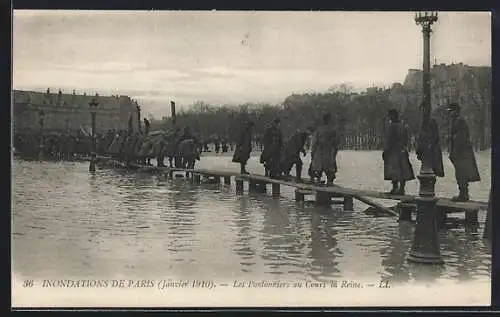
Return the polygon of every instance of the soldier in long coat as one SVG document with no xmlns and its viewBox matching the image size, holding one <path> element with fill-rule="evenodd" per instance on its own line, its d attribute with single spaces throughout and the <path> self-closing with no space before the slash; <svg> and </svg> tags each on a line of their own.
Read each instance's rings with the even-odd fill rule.
<svg viewBox="0 0 500 317">
<path fill-rule="evenodd" d="M 434 118 L 430 118 L 428 126 L 423 126 L 421 130 L 420 134 L 416 143 L 416 149 L 417 159 L 421 161 L 424 155 L 428 155 L 431 159 L 432 169 L 435 175 L 439 177 L 444 177 L 444 169 L 443 164 L 442 153 L 440 143 L 439 131 L 438 126 Z"/>
<path fill-rule="evenodd" d="M 139 156 L 142 163 L 143 164 L 149 165 L 151 166 L 152 165 L 151 160 L 150 162 L 152 156 L 154 156 L 154 151 L 153 153 L 154 147 L 154 142 L 153 138 L 146 136 L 148 135 L 143 135 L 142 138 L 142 144 L 141 148 L 139 152 Z"/>
<path fill-rule="evenodd" d="M 336 130 L 331 125 L 331 113 L 327 113 L 323 115 L 322 125 L 318 127 L 313 137 L 313 142 L 311 150 L 312 158 L 310 172 L 316 179 L 320 183 L 323 173 L 325 173 L 327 178 L 327 185 L 332 185 L 336 175 L 337 169 L 336 157 L 338 152 L 338 144 L 339 144 Z"/>
<path fill-rule="evenodd" d="M 157 162 L 157 167 L 165 167 L 164 160 L 165 157 L 164 152 L 164 148 L 167 144 L 166 136 L 162 135 L 161 135 L 158 140 L 156 140 L 154 148 L 154 150 Z"/>
<path fill-rule="evenodd" d="M 111 154 L 112 157 L 116 158 L 117 154 L 117 150 L 118 144 L 119 134 L 117 133 L 116 132 L 114 136 L 113 137 L 113 141 L 112 139 L 111 143 L 108 148 L 108 153 Z"/>
<path fill-rule="evenodd" d="M 248 174 L 248 171 L 246 169 L 246 165 L 250 156 L 252 149 L 252 139 L 253 135 L 252 131 L 254 124 L 252 121 L 246 121 L 243 128 L 240 132 L 238 140 L 235 151 L 233 155 L 232 162 L 236 163 L 240 163 L 240 174 Z"/>
<path fill-rule="evenodd" d="M 282 134 L 280 130 L 280 119 L 276 118 L 273 122 L 271 126 L 266 129 L 263 142 L 264 144 L 264 148 L 260 158 L 260 162 L 264 165 L 265 169 L 265 175 L 274 178 L 278 177 L 280 174 L 281 153 L 283 144 L 283 139 Z"/>
<path fill-rule="evenodd" d="M 308 131 L 297 131 L 286 143 L 284 147 L 283 153 L 283 157 L 281 166 L 283 175 L 288 177 L 294 164 L 295 165 L 296 171 L 296 181 L 300 183 L 301 178 L 303 163 L 300 157 L 301 152 L 305 157 L 306 153 L 305 146 L 308 139 L 309 134 L 312 132 L 312 128 L 308 128 Z"/>
<path fill-rule="evenodd" d="M 460 117 L 460 106 L 456 103 L 451 103 L 447 108 L 452 119 L 451 124 L 451 134 L 450 141 L 449 158 L 454 166 L 455 170 L 455 175 L 459 191 L 459 195 L 452 198 L 453 201 L 469 201 L 469 183 L 481 181 L 478 169 L 472 145 L 470 139 L 469 128 L 464 118 Z"/>
<path fill-rule="evenodd" d="M 125 158 L 124 151 L 128 135 L 128 132 L 126 131 L 122 131 L 122 134 L 119 141 L 118 149 L 120 161 L 124 161 Z M 129 131 L 131 131 L 130 129 Z"/>
<path fill-rule="evenodd" d="M 149 120 L 146 119 L 148 118 L 144 118 L 143 120 L 145 128 L 144 130 L 145 132 L 143 133 L 147 136 L 149 134 L 150 128 L 150 124 Z"/>
<path fill-rule="evenodd" d="M 200 159 L 199 146 L 199 142 L 193 137 L 187 137 L 181 141 L 179 145 L 178 150 L 182 160 L 182 167 L 189 169 L 194 169 L 195 161 Z M 188 172 L 185 176 L 189 176 Z"/>
<path fill-rule="evenodd" d="M 392 189 L 389 193 L 404 195 L 406 182 L 415 179 L 413 168 L 409 160 L 408 145 L 409 147 L 409 134 L 406 125 L 399 120 L 399 113 L 394 109 L 390 109 L 388 113 L 389 124 L 386 132 L 385 139 L 384 149 L 382 156 L 384 163 L 384 179 L 392 181 Z"/>
<path fill-rule="evenodd" d="M 189 128 L 189 127 L 186 126 L 181 136 L 180 134 L 176 140 L 174 148 L 174 161 L 175 167 L 182 167 L 182 156 L 180 151 L 179 150 L 179 146 L 180 144 L 183 140 L 192 138 L 191 132 Z"/>
<path fill-rule="evenodd" d="M 146 137 L 144 136 L 142 132 L 139 132 L 137 138 L 137 139 L 134 145 L 135 160 L 134 161 L 138 164 L 145 164 L 145 157 L 143 156 L 143 152 L 141 151 L 144 143 L 146 141 Z"/>
<path fill-rule="evenodd" d="M 130 163 L 131 162 L 135 160 L 135 144 L 138 138 L 136 134 L 130 133 L 126 138 L 123 151 L 125 161 Z"/>
<path fill-rule="evenodd" d="M 163 147 L 162 148 L 162 154 L 163 156 L 168 158 L 169 162 L 169 167 L 174 167 L 173 162 L 173 161 L 175 154 L 175 148 L 177 140 L 179 136 L 180 129 L 178 128 L 177 128 L 173 131 L 169 131 L 166 137 L 165 143 Z"/>
</svg>

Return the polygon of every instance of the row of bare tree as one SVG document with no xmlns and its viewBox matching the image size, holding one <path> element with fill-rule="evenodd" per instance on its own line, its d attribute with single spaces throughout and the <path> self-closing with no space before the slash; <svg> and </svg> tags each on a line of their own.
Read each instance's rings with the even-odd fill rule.
<svg viewBox="0 0 500 317">
<path fill-rule="evenodd" d="M 333 116 L 334 122 L 341 137 L 343 149 L 362 150 L 376 150 L 382 147 L 384 131 L 387 123 L 386 115 L 388 109 L 395 108 L 400 109 L 400 105 L 393 104 L 390 97 L 390 89 L 379 89 L 367 94 L 356 94 L 346 91 L 337 89 L 322 93 L 294 94 L 286 98 L 282 104 L 276 105 L 263 103 L 259 104 L 249 103 L 236 106 L 232 105 L 216 106 L 200 101 L 193 104 L 187 109 L 177 114 L 177 124 L 181 126 L 188 126 L 203 139 L 207 141 L 219 139 L 234 143 L 244 120 L 249 119 L 255 123 L 254 132 L 257 141 L 261 138 L 267 125 L 275 118 L 281 118 L 281 128 L 285 138 L 290 136 L 299 129 L 304 131 L 309 125 L 313 127 L 317 125 L 323 113 L 330 112 Z M 490 120 L 488 123 L 488 106 L 475 104 L 464 107 L 463 114 L 469 123 L 472 140 L 477 150 L 488 149 L 491 145 Z M 414 139 L 418 133 L 421 116 L 418 103 L 405 105 L 400 117 L 407 123 L 411 135 Z M 450 122 L 446 113 L 436 109 L 433 114 L 439 124 L 443 150 L 447 150 Z M 153 122 L 155 128 L 172 128 L 171 118 L 167 118 L 162 121 Z"/>
</svg>

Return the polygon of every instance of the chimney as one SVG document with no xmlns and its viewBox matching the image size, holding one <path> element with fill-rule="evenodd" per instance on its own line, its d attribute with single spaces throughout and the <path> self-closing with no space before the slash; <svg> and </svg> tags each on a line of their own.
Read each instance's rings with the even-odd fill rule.
<svg viewBox="0 0 500 317">
<path fill-rule="evenodd" d="M 47 88 L 46 94 L 49 95 L 50 95 L 50 88 Z"/>
<path fill-rule="evenodd" d="M 62 93 L 61 89 L 59 89 L 58 94 L 58 104 L 61 105 L 62 99 Z"/>
<path fill-rule="evenodd" d="M 83 96 L 86 96 L 86 92 L 85 93 L 84 91 Z"/>
<path fill-rule="evenodd" d="M 96 91 L 95 97 L 99 97 L 99 95 Z"/>
</svg>

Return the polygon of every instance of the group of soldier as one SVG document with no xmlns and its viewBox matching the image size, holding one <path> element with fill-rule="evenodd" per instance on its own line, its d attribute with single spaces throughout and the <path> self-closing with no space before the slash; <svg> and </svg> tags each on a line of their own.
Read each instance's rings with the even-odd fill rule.
<svg viewBox="0 0 500 317">
<path fill-rule="evenodd" d="M 194 167 L 194 162 L 199 159 L 199 154 L 203 151 L 208 151 L 208 142 L 201 142 L 193 136 L 188 126 L 183 131 L 178 127 L 173 130 L 159 133 L 149 133 L 149 122 L 145 121 L 145 132 L 139 131 L 134 133 L 131 129 L 127 130 L 109 130 L 103 133 L 95 133 L 95 152 L 100 155 L 111 156 L 117 160 L 130 163 L 139 163 L 151 165 L 151 159 L 155 158 L 159 167 L 165 166 L 164 161 L 168 157 L 170 167 Z M 25 158 L 36 158 L 42 155 L 44 159 L 65 160 L 73 160 L 90 156 L 93 150 L 92 138 L 80 130 L 73 135 L 56 132 L 43 133 L 39 131 L 30 131 L 16 132 L 13 139 L 15 154 Z M 215 153 L 227 152 L 232 145 L 225 140 L 212 137 L 209 141 L 215 145 Z"/>
<path fill-rule="evenodd" d="M 294 164 L 296 172 L 296 181 L 301 183 L 302 169 L 303 164 L 300 155 L 306 156 L 305 146 L 310 136 L 311 162 L 307 172 L 311 182 L 320 184 L 322 177 L 326 174 L 326 186 L 332 185 L 338 171 L 336 159 L 339 148 L 339 136 L 335 128 L 332 124 L 331 115 L 327 112 L 318 126 L 314 129 L 310 127 L 303 131 L 297 131 L 285 144 L 280 129 L 280 119 L 275 119 L 265 132 L 263 140 L 263 150 L 259 160 L 265 167 L 265 175 L 273 178 L 288 177 Z M 392 108 L 388 112 L 388 126 L 384 139 L 384 146 L 382 157 L 384 164 L 384 179 L 392 182 L 391 194 L 404 195 L 406 182 L 414 180 L 415 176 L 409 157 L 410 138 L 407 125 L 400 119 L 398 111 Z M 469 201 L 469 183 L 480 181 L 480 177 L 470 138 L 469 129 L 465 120 L 460 115 L 460 106 L 454 103 L 447 106 L 451 120 L 451 130 L 449 144 L 449 158 L 455 169 L 455 176 L 459 191 L 458 195 L 453 197 L 452 201 Z M 422 160 L 424 154 L 429 159 L 432 170 L 437 177 L 444 177 L 444 172 L 441 147 L 439 141 L 439 130 L 436 122 L 433 118 L 429 118 L 427 126 L 422 127 L 422 132 L 417 141 L 416 149 L 417 159 Z M 242 174 L 247 174 L 246 166 L 252 150 L 252 129 L 254 122 L 246 121 L 239 137 L 232 161 L 240 164 Z"/>
<path fill-rule="evenodd" d="M 58 160 L 74 160 L 88 155 L 91 150 L 91 141 L 89 137 L 80 131 L 73 135 L 52 132 L 44 135 L 37 131 L 28 131 L 18 132 L 14 133 L 13 143 L 15 151 L 15 154 L 25 158 L 32 158 L 39 157 L 40 153 L 45 158 L 50 158 Z"/>
<path fill-rule="evenodd" d="M 259 140 L 262 146 L 260 162 L 264 167 L 266 176 L 273 178 L 290 178 L 290 172 L 295 164 L 295 180 L 301 183 L 303 163 L 301 157 L 306 155 L 306 145 L 311 149 L 311 162 L 308 170 L 309 182 L 322 184 L 322 176 L 326 175 L 326 186 L 333 185 L 338 170 L 336 161 L 340 139 L 329 113 L 325 113 L 316 128 L 310 127 L 304 130 L 299 130 L 285 142 L 280 127 L 280 119 L 274 119 L 266 129 L 263 137 Z M 158 167 L 165 167 L 165 159 L 168 159 L 169 167 L 194 168 L 195 162 L 200 160 L 200 155 L 207 146 L 206 142 L 201 142 L 188 127 L 177 127 L 169 131 L 149 131 L 149 124 L 145 120 L 145 129 L 134 133 L 130 130 L 116 131 L 112 130 L 96 136 L 96 153 L 110 156 L 122 162 L 151 165 L 151 159 L 155 157 Z M 389 193 L 404 195 L 406 182 L 416 179 L 409 158 L 410 138 L 406 124 L 400 120 L 398 112 L 392 108 L 388 113 L 388 123 L 382 156 L 384 164 L 384 179 L 392 182 L 392 189 Z M 448 106 L 452 123 L 449 152 L 449 158 L 454 166 L 459 192 L 452 200 L 457 201 L 469 201 L 468 183 L 481 181 L 471 142 L 467 123 L 460 115 L 460 106 L 455 103 Z M 30 133 L 15 137 L 14 144 L 16 150 L 25 154 L 41 149 L 47 154 L 64 160 L 92 152 L 91 138 L 80 133 L 75 136 L 52 135 L 44 137 L 43 147 L 36 146 L 41 136 Z M 444 178 L 444 172 L 438 127 L 434 119 L 430 118 L 428 126 L 424 127 L 416 145 L 416 153 L 419 160 L 425 155 L 430 158 L 431 168 L 436 176 Z M 253 134 L 253 122 L 246 119 L 238 136 L 232 161 L 240 164 L 241 173 L 248 174 L 246 166 L 251 154 L 255 138 Z M 222 153 L 227 151 L 227 143 L 222 142 Z M 216 153 L 221 148 L 216 146 Z"/>
</svg>

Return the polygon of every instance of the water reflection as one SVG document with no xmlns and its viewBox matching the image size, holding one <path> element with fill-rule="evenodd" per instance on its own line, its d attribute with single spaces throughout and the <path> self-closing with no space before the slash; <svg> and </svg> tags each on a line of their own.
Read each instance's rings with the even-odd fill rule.
<svg viewBox="0 0 500 317">
<path fill-rule="evenodd" d="M 491 257 L 487 252 L 479 233 L 469 233 L 462 228 L 440 232 L 441 251 L 446 264 L 437 271 L 407 263 L 406 258 L 411 245 L 413 224 L 399 223 L 393 218 L 375 217 L 362 213 L 363 205 L 355 204 L 355 212 L 345 212 L 338 208 L 325 209 L 306 207 L 294 204 L 293 191 L 284 191 L 280 200 L 258 194 L 238 196 L 234 195 L 234 190 L 210 185 L 195 186 L 184 179 L 167 180 L 163 177 L 144 173 L 133 173 L 122 170 L 100 169 L 94 174 L 88 173 L 88 164 L 76 163 L 48 163 L 13 161 L 13 203 L 12 244 L 13 266 L 15 273 L 36 278 L 54 277 L 109 278 L 115 275 L 158 278 L 168 274 L 175 278 L 187 278 L 198 277 L 252 279 L 343 279 L 386 278 L 396 283 L 450 279 L 461 281 L 472 279 L 489 281 Z"/>
<path fill-rule="evenodd" d="M 412 263 L 408 263 L 410 275 L 413 280 L 417 283 L 421 283 L 429 285 L 435 283 L 441 278 L 443 273 L 445 269 L 442 265 L 424 265 L 416 263 Z"/>
<path fill-rule="evenodd" d="M 234 218 L 233 223 L 237 230 L 236 239 L 233 245 L 232 249 L 240 258 L 241 271 L 246 273 L 251 271 L 251 266 L 255 265 L 255 255 L 256 253 L 252 246 L 252 239 L 254 239 L 252 232 L 251 209 L 249 209 L 249 197 L 240 196 L 238 199 L 240 208 L 234 211 Z"/>
<path fill-rule="evenodd" d="M 406 261 L 409 251 L 409 246 L 413 238 L 413 225 L 407 222 L 400 222 L 397 227 L 397 232 L 394 232 L 388 237 L 389 241 L 385 247 L 380 248 L 380 252 L 383 258 L 381 262 L 384 270 L 381 274 L 381 280 L 388 280 L 392 283 L 407 283 L 410 279 L 410 270 Z"/>
<path fill-rule="evenodd" d="M 340 277 L 338 266 L 337 256 L 340 252 L 337 241 L 338 230 L 336 230 L 335 218 L 335 214 L 329 211 L 323 209 L 321 210 L 313 211 L 311 214 L 311 234 L 310 251 L 309 255 L 312 259 L 311 266 L 313 270 L 311 274 L 312 277 L 318 280 L 329 278 Z"/>
<path fill-rule="evenodd" d="M 471 233 L 455 231 L 451 231 L 444 235 L 442 234 L 440 238 L 441 243 L 446 246 L 443 253 L 447 264 L 454 266 L 454 272 L 452 273 L 457 281 L 468 281 L 477 279 L 478 276 L 491 275 L 491 258 L 486 251 L 479 233 Z"/>
<path fill-rule="evenodd" d="M 267 273 L 281 275 L 289 266 L 299 252 L 294 244 L 295 236 L 294 228 L 291 227 L 289 216 L 289 209 L 281 207 L 279 199 L 273 199 L 269 197 L 265 197 L 260 199 L 259 207 L 263 208 L 262 239 L 263 248 L 261 253 L 261 257 L 269 271 Z"/>
<path fill-rule="evenodd" d="M 160 215 L 160 219 L 164 221 L 168 230 L 165 234 L 169 237 L 169 241 L 166 251 L 171 252 L 175 259 L 175 261 L 182 262 L 186 260 L 186 255 L 192 251 L 192 246 L 199 242 L 195 236 L 196 231 L 196 227 L 200 220 L 199 216 L 200 209 L 196 208 L 199 198 L 199 194 L 195 188 L 188 183 L 183 182 L 179 180 L 174 179 L 169 192 L 166 196 L 165 207 Z"/>
</svg>

